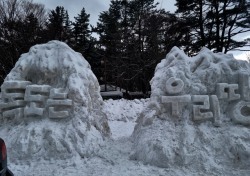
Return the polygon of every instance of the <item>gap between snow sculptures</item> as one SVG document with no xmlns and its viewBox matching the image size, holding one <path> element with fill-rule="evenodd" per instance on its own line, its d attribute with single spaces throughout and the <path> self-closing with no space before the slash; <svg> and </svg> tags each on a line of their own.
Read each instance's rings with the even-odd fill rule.
<svg viewBox="0 0 250 176">
<path fill-rule="evenodd" d="M 17 160 L 22 160 L 34 158 L 49 159 L 53 158 L 62 159 L 73 157 L 77 154 L 83 157 L 91 156 L 103 143 L 106 137 L 110 137 L 110 130 L 108 125 L 107 118 L 102 109 L 103 105 L 103 101 L 100 95 L 100 87 L 96 77 L 93 73 L 89 64 L 80 53 L 75 52 L 68 46 L 64 43 L 57 41 L 52 41 L 45 44 L 36 45 L 31 48 L 28 53 L 22 55 L 14 67 L 5 79 L 1 89 L 2 102 L 0 102 L 1 115 L 0 118 L 0 133 L 2 137 L 8 136 L 7 142 L 10 147 L 10 159 Z"/>
<path fill-rule="evenodd" d="M 134 143 L 133 150 L 133 154 L 129 157 L 135 160 L 139 160 L 144 163 L 166 168 L 173 167 L 185 167 L 191 171 L 206 174 L 216 173 L 215 175 L 223 175 L 223 171 L 230 170 L 234 171 L 238 169 L 248 170 L 250 166 L 250 147 L 249 143 L 250 133 L 249 127 L 250 123 L 250 67 L 249 63 L 245 61 L 237 60 L 231 55 L 220 53 L 214 53 L 204 47 L 197 56 L 189 57 L 182 51 L 175 46 L 166 57 L 156 67 L 154 76 L 151 81 L 151 96 L 149 102 L 138 119 L 132 137 Z"/>
</svg>

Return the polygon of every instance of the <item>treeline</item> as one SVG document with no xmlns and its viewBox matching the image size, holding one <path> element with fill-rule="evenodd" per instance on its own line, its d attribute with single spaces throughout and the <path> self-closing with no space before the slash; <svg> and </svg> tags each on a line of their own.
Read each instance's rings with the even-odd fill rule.
<svg viewBox="0 0 250 176">
<path fill-rule="evenodd" d="M 90 64 L 93 71 L 99 80 L 100 84 L 111 84 L 122 88 L 128 91 L 139 91 L 146 94 L 150 89 L 149 82 L 153 76 L 155 67 L 174 45 L 183 49 L 190 55 L 194 55 L 204 46 L 217 52 L 224 52 L 247 45 L 247 41 L 241 41 L 234 38 L 236 35 L 250 31 L 250 0 L 196 0 L 192 1 L 186 0 L 176 0 L 177 9 L 175 13 L 171 13 L 159 8 L 153 0 L 111 0 L 109 10 L 100 13 L 98 23 L 93 26 L 89 24 L 89 19 L 90 15 L 86 13 L 84 7 L 78 15 L 71 22 L 67 10 L 63 7 L 59 6 L 50 11 L 46 11 L 43 4 L 34 3 L 32 0 L 0 0 L 0 84 L 14 66 L 21 54 L 27 52 L 31 46 L 41 43 L 45 43 L 51 40 L 59 40 L 65 42 L 76 51 L 80 52 Z"/>
</svg>

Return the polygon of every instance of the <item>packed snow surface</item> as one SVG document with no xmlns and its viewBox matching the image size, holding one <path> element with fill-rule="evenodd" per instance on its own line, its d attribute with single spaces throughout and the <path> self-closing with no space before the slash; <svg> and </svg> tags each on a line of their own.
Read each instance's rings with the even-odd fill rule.
<svg viewBox="0 0 250 176">
<path fill-rule="evenodd" d="M 58 91 L 52 91 L 53 95 L 66 95 L 73 103 L 68 117 L 64 119 L 51 119 L 49 114 L 44 113 L 42 117 L 25 117 L 21 120 L 16 118 L 12 119 L 1 117 L 0 136 L 5 138 L 8 150 L 9 168 L 18 176 L 42 176 L 46 175 L 95 176 L 195 176 L 205 175 L 214 176 L 220 175 L 227 176 L 250 176 L 250 139 L 248 102 L 249 98 L 248 90 L 249 86 L 248 78 L 249 66 L 246 62 L 239 62 L 229 55 L 215 54 L 205 48 L 196 56 L 191 58 L 185 55 L 182 51 L 175 47 L 157 66 L 151 84 L 152 95 L 150 99 L 130 100 L 102 100 L 100 96 L 100 89 L 96 78 L 92 73 L 88 64 L 81 56 L 62 43 L 53 41 L 45 45 L 38 45 L 32 48 L 29 53 L 23 55 L 5 81 L 28 81 L 35 85 L 47 85 Z M 48 58 L 56 58 L 51 64 Z M 49 75 L 54 76 L 51 80 Z M 67 58 L 72 58 L 69 62 Z"/>
<path fill-rule="evenodd" d="M 1 88 L 2 98 L 1 107 L 2 115 L 0 118 L 0 133 L 2 137 L 8 136 L 7 142 L 9 149 L 10 162 L 19 161 L 22 163 L 31 159 L 66 159 L 79 155 L 82 157 L 90 156 L 103 145 L 105 138 L 109 136 L 110 132 L 106 116 L 102 111 L 103 105 L 103 101 L 100 95 L 100 87 L 96 77 L 91 70 L 89 63 L 85 60 L 81 54 L 74 51 L 64 43 L 57 41 L 52 41 L 48 43 L 34 46 L 27 53 L 22 55 L 15 66 L 7 76 Z"/>
<path fill-rule="evenodd" d="M 104 111 L 109 114 L 108 119 L 112 133 L 111 138 L 114 139 L 107 140 L 95 156 L 87 157 L 82 158 L 78 156 L 62 160 L 53 158 L 49 160 L 39 159 L 26 160 L 22 162 L 13 161 L 13 157 L 9 163 L 10 169 L 18 176 L 26 175 L 27 176 L 61 175 L 80 176 L 78 175 L 89 176 L 167 176 L 195 176 L 206 175 L 215 176 L 219 175 L 228 176 L 249 176 L 250 170 L 238 168 L 233 170 L 227 170 L 222 167 L 219 171 L 215 171 L 209 168 L 206 168 L 207 172 L 196 170 L 197 169 L 191 170 L 184 166 L 183 167 L 175 166 L 167 168 L 158 167 L 153 165 L 149 165 L 137 160 L 133 160 L 130 158 L 133 153 L 133 143 L 129 135 L 131 135 L 131 130 L 134 126 L 137 117 L 148 104 L 149 100 L 128 100 L 123 99 L 119 100 L 108 100 L 104 101 Z M 124 122 L 120 129 L 112 125 L 113 122 Z M 206 136 L 210 139 L 216 140 L 216 135 L 207 133 Z M 168 128 L 174 128 L 173 124 L 169 124 Z M 147 133 L 148 137 L 145 138 L 146 141 L 151 135 Z M 112 111 L 116 108 L 120 110 L 114 112 Z M 155 136 L 154 130 L 152 132 L 153 136 Z M 132 106 L 132 109 L 128 109 L 129 106 Z M 200 128 L 205 128 L 205 124 Z M 202 161 L 208 163 L 210 161 Z M 166 139 L 167 135 L 163 138 Z M 157 127 L 160 124 L 156 124 Z M 128 129 L 127 126 L 131 126 Z M 217 133 L 216 129 L 214 132 Z M 176 136 L 175 134 L 172 138 Z"/>
<path fill-rule="evenodd" d="M 141 161 L 145 164 L 148 164 L 164 168 L 175 168 L 173 167 L 185 168 L 193 172 L 202 173 L 201 175 L 238 175 L 244 175 L 241 171 L 245 171 L 249 176 L 250 158 L 250 131 L 249 127 L 250 123 L 250 104 L 249 93 L 250 89 L 249 79 L 250 75 L 249 62 L 235 60 L 232 55 L 227 55 L 220 53 L 214 53 L 205 48 L 196 57 L 189 57 L 182 51 L 175 46 L 168 55 L 157 66 L 155 70 L 155 74 L 151 82 L 151 88 L 152 92 L 150 100 L 146 108 L 142 111 L 132 136 L 134 153 L 129 158 Z"/>
</svg>

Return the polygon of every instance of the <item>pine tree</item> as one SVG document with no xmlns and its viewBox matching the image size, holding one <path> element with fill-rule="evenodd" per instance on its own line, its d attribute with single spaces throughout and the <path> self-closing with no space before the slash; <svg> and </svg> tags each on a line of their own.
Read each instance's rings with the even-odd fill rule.
<svg viewBox="0 0 250 176">
<path fill-rule="evenodd" d="M 64 34 L 63 39 L 68 45 L 72 46 L 72 23 L 69 18 L 68 11 L 65 11 L 65 21 L 63 26 L 64 28 Z"/>
<path fill-rule="evenodd" d="M 73 17 L 75 18 L 75 22 L 73 23 L 73 27 L 74 45 L 74 49 L 79 52 L 83 54 L 83 56 L 87 57 L 88 53 L 89 55 L 91 45 L 90 42 L 90 38 L 91 34 L 89 28 L 89 19 L 90 15 L 86 13 L 84 7 L 81 11 L 81 12 L 77 17 Z"/>
<path fill-rule="evenodd" d="M 151 49 L 150 43 L 155 39 L 154 46 L 159 48 L 161 38 L 158 36 L 154 38 L 158 31 L 154 31 L 154 35 L 152 35 L 153 26 L 150 30 L 149 19 L 154 15 L 160 23 L 156 23 L 161 25 L 157 15 L 160 12 L 156 10 L 156 5 L 153 0 L 135 0 L 131 1 L 123 0 L 121 1 L 112 1 L 108 11 L 101 13 L 97 27 L 100 38 L 100 42 L 103 46 L 104 50 L 103 63 L 105 63 L 104 72 L 105 82 L 107 82 L 121 86 L 128 91 L 140 91 L 147 92 L 149 89 L 149 81 L 152 77 L 155 64 L 154 58 L 150 58 L 147 51 Z M 155 53 L 160 51 L 156 49 L 154 52 L 157 57 L 161 56 Z M 152 22 L 150 25 L 155 25 Z"/>
<path fill-rule="evenodd" d="M 48 40 L 58 40 L 66 42 L 70 40 L 70 36 L 71 30 L 69 18 L 67 11 L 65 11 L 64 7 L 60 6 L 57 6 L 55 10 L 51 10 L 51 11 L 49 14 L 48 22 L 47 24 L 47 28 Z"/>
<path fill-rule="evenodd" d="M 123 64 L 119 63 L 121 59 L 122 55 L 122 43 L 121 20 L 121 10 L 122 6 L 121 1 L 116 1 L 112 0 L 108 11 L 105 11 L 101 13 L 99 17 L 99 21 L 97 24 L 96 32 L 99 34 L 100 38 L 99 37 L 99 42 L 101 45 L 99 50 L 101 62 L 103 63 L 103 67 L 102 71 L 103 75 L 101 80 L 105 85 L 108 84 L 119 84 L 116 82 L 121 82 L 121 76 L 119 72 L 120 72 L 124 71 L 123 66 Z"/>
</svg>

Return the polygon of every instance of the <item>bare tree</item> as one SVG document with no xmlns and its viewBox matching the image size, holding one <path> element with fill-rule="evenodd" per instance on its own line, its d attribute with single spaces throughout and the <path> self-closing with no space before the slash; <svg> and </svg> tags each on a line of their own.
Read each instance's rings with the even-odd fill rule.
<svg viewBox="0 0 250 176">
<path fill-rule="evenodd" d="M 41 29 L 45 26 L 46 16 L 46 11 L 44 5 L 35 3 L 31 0 L 0 0 L 0 54 L 1 52 L 0 59 L 0 84 L 5 77 L 13 67 L 21 54 L 27 52 L 29 48 L 33 45 L 38 43 L 42 38 L 40 34 Z"/>
<path fill-rule="evenodd" d="M 6 21 L 12 21 L 23 20 L 27 18 L 30 14 L 33 14 L 38 20 L 39 24 L 44 25 L 47 18 L 47 13 L 43 4 L 35 3 L 33 3 L 33 0 L 0 0 L 0 22 L 1 24 L 5 22 Z"/>
</svg>

